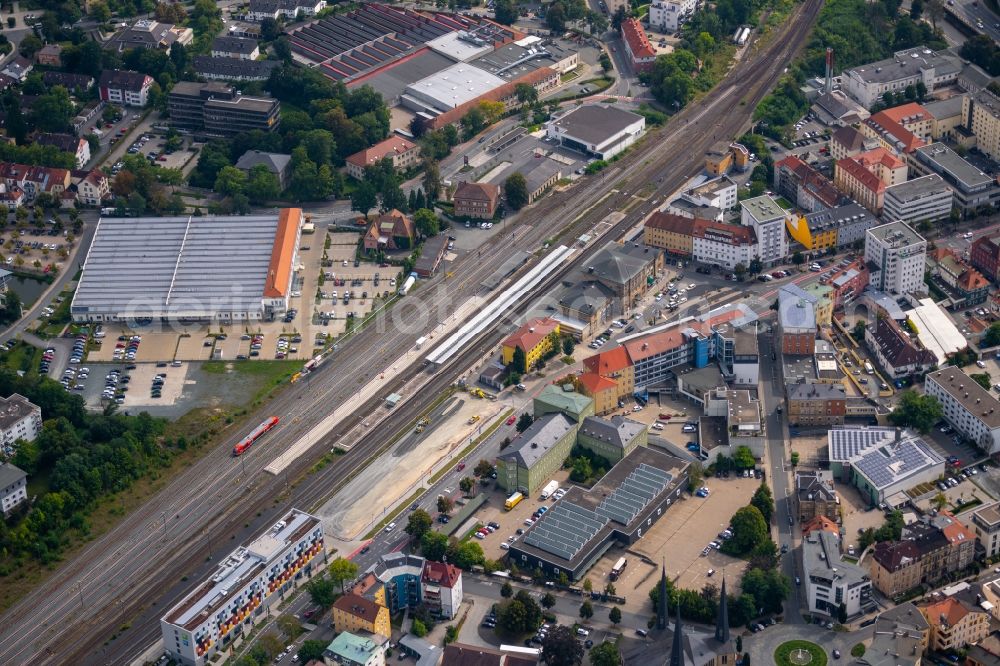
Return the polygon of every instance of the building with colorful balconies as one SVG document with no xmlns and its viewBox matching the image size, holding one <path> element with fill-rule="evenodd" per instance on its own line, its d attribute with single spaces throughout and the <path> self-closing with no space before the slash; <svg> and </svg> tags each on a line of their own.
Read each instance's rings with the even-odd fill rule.
<svg viewBox="0 0 1000 666">
<path fill-rule="evenodd" d="M 176 662 L 188 666 L 203 666 L 216 654 L 223 651 L 239 637 L 250 632 L 254 624 L 265 617 L 271 604 L 284 598 L 291 590 L 309 580 L 325 558 L 321 519 L 292 508 L 285 516 L 257 538 L 239 547 L 222 560 L 212 577 L 202 582 L 161 618 L 161 629 L 165 652 Z"/>
</svg>

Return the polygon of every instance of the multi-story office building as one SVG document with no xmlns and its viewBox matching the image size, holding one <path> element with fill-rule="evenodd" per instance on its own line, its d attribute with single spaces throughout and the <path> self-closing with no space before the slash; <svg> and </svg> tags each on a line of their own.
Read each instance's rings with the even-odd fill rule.
<svg viewBox="0 0 1000 666">
<path fill-rule="evenodd" d="M 995 160 L 1000 159 L 1000 98 L 987 89 L 983 89 L 973 94 L 963 96 L 962 116 L 964 126 L 975 135 L 977 148 Z"/>
<path fill-rule="evenodd" d="M 7 398 L 0 398 L 0 452 L 9 457 L 13 455 L 16 451 L 18 440 L 33 441 L 39 435 L 42 425 L 41 409 L 24 397 L 16 393 Z"/>
<path fill-rule="evenodd" d="M 925 378 L 925 391 L 927 395 L 936 397 L 942 406 L 944 418 L 962 435 L 990 454 L 1000 451 L 1000 402 L 992 393 L 981 386 L 959 368 L 948 367 L 929 374 Z"/>
<path fill-rule="evenodd" d="M 863 239 L 867 230 L 876 224 L 876 218 L 872 213 L 857 203 L 851 203 L 794 217 L 787 223 L 789 235 L 809 250 L 822 250 L 832 247 L 844 247 Z"/>
<path fill-rule="evenodd" d="M 977 510 L 972 514 L 971 527 L 975 533 L 978 541 L 984 552 L 986 558 L 992 558 L 1000 552 L 1000 504 L 994 503 Z"/>
<path fill-rule="evenodd" d="M 867 572 L 859 566 L 841 559 L 839 534 L 820 529 L 807 533 L 802 542 L 802 565 L 809 611 L 836 618 L 843 606 L 848 617 L 854 617 L 869 610 L 874 610 L 874 602 L 871 597 L 872 583 Z"/>
<path fill-rule="evenodd" d="M 928 175 L 890 186 L 885 191 L 882 217 L 887 220 L 898 220 L 914 225 L 924 221 L 934 222 L 948 218 L 951 212 L 953 199 L 952 190 L 938 174 L 929 174 Z"/>
<path fill-rule="evenodd" d="M 293 508 L 280 520 L 254 540 L 238 548 L 224 559 L 211 577 L 186 596 L 160 619 L 164 649 L 172 659 L 187 666 L 203 666 L 215 655 L 224 651 L 237 637 L 249 633 L 255 623 L 266 617 L 270 605 L 296 587 L 309 580 L 319 567 L 317 561 L 325 558 L 322 525 L 320 519 Z"/>
<path fill-rule="evenodd" d="M 903 222 L 896 221 L 869 229 L 866 233 L 865 246 L 865 258 L 870 270 L 870 284 L 881 291 L 892 294 L 899 295 L 925 291 L 924 272 L 927 245 L 926 241 L 909 226 Z"/>
<path fill-rule="evenodd" d="M 786 218 L 790 216 L 772 197 L 765 195 L 741 202 L 742 211 L 741 216 L 741 224 L 753 228 L 758 245 L 758 258 L 766 265 L 782 262 L 788 253 L 787 238 L 785 231 Z"/>
<path fill-rule="evenodd" d="M 732 224 L 727 224 L 704 220 L 696 220 L 692 231 L 693 237 L 692 241 L 693 257 L 697 262 L 720 266 L 732 271 L 738 264 L 748 268 L 751 261 L 758 256 L 759 248 L 753 228 Z"/>
<path fill-rule="evenodd" d="M 973 212 L 984 206 L 1000 204 L 1000 188 L 995 179 L 987 175 L 942 143 L 933 143 L 915 150 L 909 161 L 916 175 L 924 175 L 937 172 L 951 187 L 954 195 L 954 205 L 964 213 Z"/>
<path fill-rule="evenodd" d="M 170 92 L 168 100 L 172 124 L 197 131 L 203 131 L 209 134 L 222 136 L 257 130 L 268 132 L 276 130 L 280 122 L 280 103 L 273 98 L 244 96 L 229 86 L 215 82 L 204 83 L 178 82 Z"/>
</svg>

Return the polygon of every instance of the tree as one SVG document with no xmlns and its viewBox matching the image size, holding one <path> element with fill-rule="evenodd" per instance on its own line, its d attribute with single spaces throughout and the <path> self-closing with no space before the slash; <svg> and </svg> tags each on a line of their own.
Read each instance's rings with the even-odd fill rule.
<svg viewBox="0 0 1000 666">
<path fill-rule="evenodd" d="M 594 610 L 592 604 L 588 599 L 582 602 L 579 610 L 579 614 L 581 618 L 585 620 L 592 618 L 594 614 Z"/>
<path fill-rule="evenodd" d="M 527 370 L 527 364 L 526 355 L 523 349 L 518 346 L 515 346 L 512 356 L 511 362 L 508 366 L 509 369 L 520 374 L 524 374 Z"/>
<path fill-rule="evenodd" d="M 756 461 L 751 450 L 746 446 L 739 446 L 732 457 L 738 468 L 745 469 L 749 469 L 755 466 Z"/>
<path fill-rule="evenodd" d="M 911 5 L 910 18 L 917 22 L 920 19 L 923 13 L 923 0 L 911 0 Z"/>
<path fill-rule="evenodd" d="M 584 579 L 582 586 L 585 592 L 589 593 L 593 591 L 593 586 L 592 582 L 589 577 Z"/>
<path fill-rule="evenodd" d="M 562 339 L 562 350 L 565 356 L 572 356 L 575 348 L 575 340 L 571 337 L 568 336 Z"/>
<path fill-rule="evenodd" d="M 524 83 L 518 83 L 515 88 L 515 94 L 520 104 L 525 105 L 531 105 L 538 101 L 538 91 L 534 86 Z"/>
<path fill-rule="evenodd" d="M 798 265 L 802 265 L 805 261 L 805 256 L 799 251 L 793 252 L 792 260 L 793 264 Z"/>
<path fill-rule="evenodd" d="M 264 164 L 258 164 L 251 168 L 249 174 L 246 185 L 245 192 L 252 202 L 259 205 L 265 202 L 277 199 L 281 194 L 280 182 L 276 174 L 272 173 Z"/>
<path fill-rule="evenodd" d="M 231 166 L 226 166 L 220 170 L 216 179 L 213 189 L 216 193 L 226 196 L 234 196 L 245 192 L 247 184 L 247 174 L 238 168 Z"/>
<path fill-rule="evenodd" d="M 936 397 L 928 395 L 922 395 L 910 390 L 903 392 L 895 408 L 889 415 L 889 422 L 898 427 L 912 427 L 922 433 L 928 433 L 931 429 L 943 416 L 943 411 L 940 403 Z"/>
<path fill-rule="evenodd" d="M 307 583 L 307 590 L 313 603 L 318 605 L 325 609 L 330 607 L 333 603 L 336 595 L 333 581 L 326 578 L 317 578 Z"/>
<path fill-rule="evenodd" d="M 480 459 L 474 469 L 474 474 L 479 477 L 486 477 L 491 475 L 494 471 L 494 465 L 485 459 Z"/>
<path fill-rule="evenodd" d="M 528 203 L 529 195 L 525 178 L 520 172 L 515 172 L 508 177 L 504 182 L 504 195 L 507 205 L 513 210 L 519 210 Z"/>
<path fill-rule="evenodd" d="M 599 57 L 599 63 L 605 73 L 609 71 L 613 68 L 612 62 L 609 56 L 606 52 L 602 51 Z"/>
<path fill-rule="evenodd" d="M 583 645 L 576 637 L 572 629 L 563 625 L 557 625 L 549 631 L 542 643 L 542 658 L 548 666 L 575 666 L 582 663 L 584 651 Z"/>
<path fill-rule="evenodd" d="M 704 470 L 700 462 L 696 461 L 689 466 L 689 473 L 688 488 L 689 492 L 695 492 L 701 487 L 704 479 Z"/>
<path fill-rule="evenodd" d="M 863 320 L 858 320 L 855 324 L 852 330 L 851 334 L 854 339 L 859 342 L 864 342 L 865 334 L 867 326 L 867 322 Z"/>
<path fill-rule="evenodd" d="M 446 514 L 450 513 L 454 507 L 454 503 L 450 497 L 444 495 L 440 495 L 437 500 L 437 508 L 439 513 Z"/>
<path fill-rule="evenodd" d="M 34 58 L 33 57 L 44 45 L 41 39 L 32 33 L 28 33 L 21 41 L 19 51 L 21 55 L 30 60 Z"/>
<path fill-rule="evenodd" d="M 755 506 L 750 505 L 739 509 L 734 515 L 731 522 L 733 537 L 723 543 L 723 551 L 738 556 L 749 554 L 761 543 L 769 539 L 767 524 L 759 509 Z"/>
<path fill-rule="evenodd" d="M 762 482 L 752 497 L 750 503 L 758 509 L 764 518 L 765 522 L 769 524 L 774 513 L 775 507 L 774 500 L 770 488 L 766 483 Z"/>
<path fill-rule="evenodd" d="M 614 625 L 618 625 L 621 621 L 622 615 L 620 608 L 617 606 L 613 606 L 609 612 L 609 619 Z"/>
<path fill-rule="evenodd" d="M 433 522 L 430 515 L 424 510 L 418 508 L 410 513 L 405 531 L 413 537 L 418 540 L 426 533 L 431 530 Z"/>
<path fill-rule="evenodd" d="M 541 599 L 540 603 L 542 607 L 548 610 L 555 606 L 557 601 L 554 595 L 550 592 L 546 592 Z"/>
<path fill-rule="evenodd" d="M 946 505 L 948 500 L 944 493 L 939 491 L 939 492 L 935 494 L 931 500 L 931 504 L 939 511 Z"/>
<path fill-rule="evenodd" d="M 846 624 L 848 617 L 846 603 L 841 602 L 838 608 L 838 622 L 841 624 Z"/>
<path fill-rule="evenodd" d="M 622 657 L 619 649 L 616 644 L 609 641 L 604 641 L 592 649 L 589 654 L 589 658 L 591 666 L 621 666 L 622 662 Z"/>
<path fill-rule="evenodd" d="M 534 417 L 530 413 L 524 412 L 526 413 L 521 414 L 516 423 L 515 427 L 518 433 L 522 433 L 530 427 L 534 420 Z"/>
<path fill-rule="evenodd" d="M 305 640 L 297 652 L 300 664 L 306 664 L 314 660 L 322 661 L 326 647 L 328 646 L 328 642 L 319 640 Z"/>
<path fill-rule="evenodd" d="M 497 0 L 494 7 L 496 21 L 505 25 L 511 25 L 516 22 L 518 16 L 518 12 L 513 0 Z"/>
<path fill-rule="evenodd" d="M 463 477 L 459 483 L 460 488 L 463 492 L 467 494 L 473 489 L 475 485 L 475 481 L 470 477 Z"/>
<path fill-rule="evenodd" d="M 735 642 L 735 646 L 737 654 L 742 653 L 743 649 L 742 642 L 742 635 L 737 635 Z"/>
<path fill-rule="evenodd" d="M 457 567 L 467 570 L 471 569 L 475 565 L 481 565 L 485 563 L 485 556 L 480 545 L 474 541 L 470 541 L 457 546 L 449 555 L 449 560 Z"/>
<path fill-rule="evenodd" d="M 68 127 L 70 120 L 75 112 L 75 108 L 67 90 L 62 86 L 53 86 L 49 93 L 38 97 L 33 103 L 31 107 L 32 118 L 36 128 L 42 131 L 55 133 L 62 132 Z"/>
<path fill-rule="evenodd" d="M 546 25 L 554 32 L 561 32 L 565 31 L 565 27 L 566 13 L 561 2 L 557 1 L 549 5 L 545 13 L 545 17 Z"/>
<path fill-rule="evenodd" d="M 514 592 L 513 588 L 509 581 L 505 581 L 501 588 L 500 593 L 503 598 L 510 598 L 513 596 Z"/>
<path fill-rule="evenodd" d="M 377 194 L 375 189 L 369 182 L 363 182 L 355 188 L 351 195 L 351 210 L 359 212 L 363 215 L 366 220 L 368 219 L 368 213 L 377 205 Z"/>
<path fill-rule="evenodd" d="M 759 259 L 755 257 L 750 261 L 749 268 L 749 272 L 755 275 L 760 273 L 763 269 L 763 264 Z"/>
<path fill-rule="evenodd" d="M 790 455 L 790 461 L 792 466 L 794 467 L 798 465 L 800 461 L 800 454 L 796 451 L 792 451 Z"/>
<path fill-rule="evenodd" d="M 419 638 L 426 636 L 428 632 L 426 625 L 418 618 L 414 618 L 411 627 L 411 633 Z"/>
<path fill-rule="evenodd" d="M 443 560 L 447 552 L 449 541 L 447 535 L 432 530 L 424 534 L 421 539 L 421 552 L 426 559 L 439 562 Z"/>
<path fill-rule="evenodd" d="M 747 571 L 742 580 L 743 592 L 751 596 L 765 613 L 780 613 L 782 609 L 782 604 L 788 596 L 790 590 L 789 581 L 778 568 L 772 568 L 768 570 L 754 568 Z"/>
<path fill-rule="evenodd" d="M 440 230 L 440 221 L 437 215 L 433 211 L 425 208 L 416 211 L 413 217 L 414 223 L 419 234 L 426 237 L 430 237 L 438 234 Z"/>
<path fill-rule="evenodd" d="M 983 340 L 983 346 L 990 347 L 1000 345 L 1000 322 L 995 322 L 989 326 L 984 335 Z"/>
<path fill-rule="evenodd" d="M 739 280 L 743 279 L 747 271 L 747 266 L 742 263 L 737 263 L 734 268 L 734 272 Z"/>
<path fill-rule="evenodd" d="M 353 579 L 357 574 L 359 569 L 357 564 L 350 560 L 341 557 L 337 557 L 329 564 L 328 571 L 332 582 L 341 584 L 342 593 L 346 593 L 345 586 L 346 582 Z"/>
</svg>

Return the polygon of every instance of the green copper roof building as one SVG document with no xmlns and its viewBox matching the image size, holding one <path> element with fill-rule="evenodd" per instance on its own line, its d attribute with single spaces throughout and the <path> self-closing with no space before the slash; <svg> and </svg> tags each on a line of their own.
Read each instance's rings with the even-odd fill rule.
<svg viewBox="0 0 1000 666">
<path fill-rule="evenodd" d="M 584 418 L 595 415 L 594 401 L 590 398 L 572 390 L 564 390 L 564 388 L 548 384 L 534 400 L 533 407 L 534 414 L 536 418 L 549 414 L 558 412 L 563 414 L 577 423 L 581 422 Z"/>
</svg>

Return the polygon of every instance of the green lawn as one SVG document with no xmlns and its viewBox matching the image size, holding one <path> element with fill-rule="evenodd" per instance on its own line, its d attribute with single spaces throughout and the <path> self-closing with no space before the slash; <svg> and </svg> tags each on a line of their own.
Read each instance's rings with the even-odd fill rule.
<svg viewBox="0 0 1000 666">
<path fill-rule="evenodd" d="M 779 645 L 774 654 L 774 663 L 778 666 L 827 666 L 827 653 L 817 644 L 803 640 L 792 640 Z M 802 659 L 796 659 L 799 650 L 804 650 L 809 654 Z"/>
</svg>

